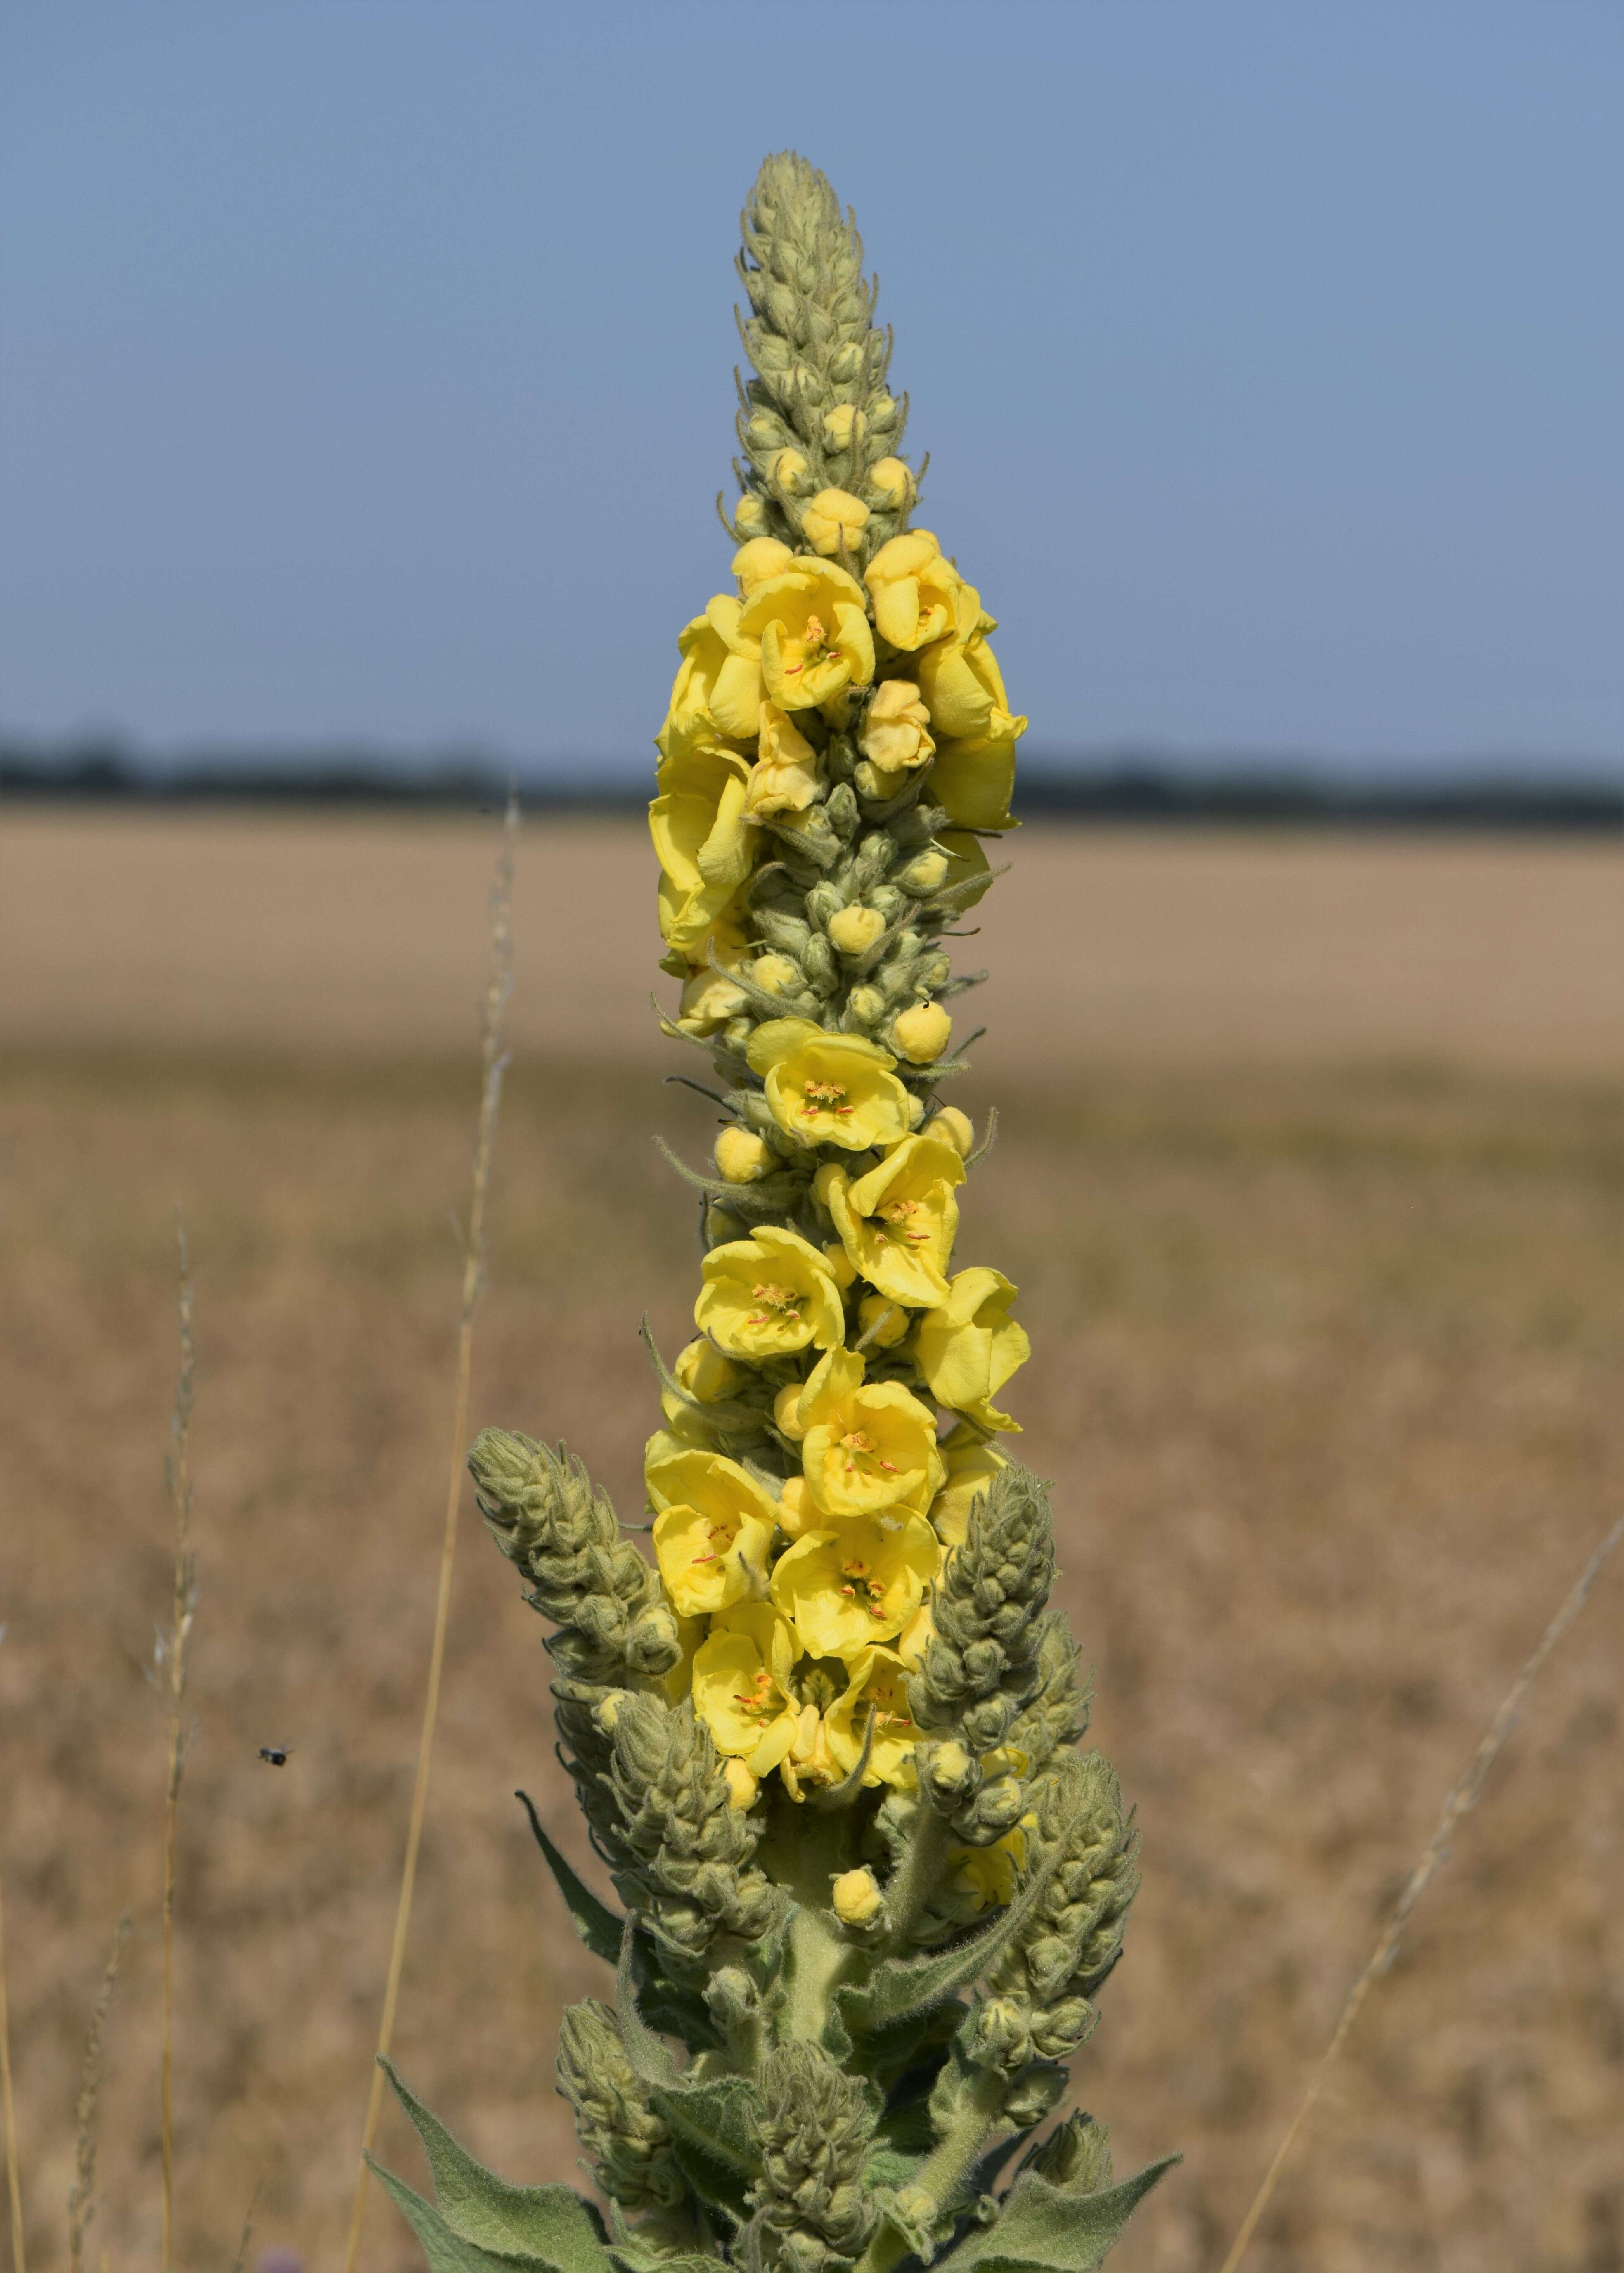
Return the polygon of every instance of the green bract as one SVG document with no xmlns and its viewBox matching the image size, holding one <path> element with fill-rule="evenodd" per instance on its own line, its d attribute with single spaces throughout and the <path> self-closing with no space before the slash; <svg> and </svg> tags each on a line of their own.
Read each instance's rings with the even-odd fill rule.
<svg viewBox="0 0 1624 2273">
<path fill-rule="evenodd" d="M 973 830 L 1006 829 L 1016 735 L 979 597 L 931 532 L 909 528 L 917 492 L 856 233 L 823 177 L 792 154 L 765 163 L 745 215 L 745 342 L 757 374 L 744 391 L 735 580 L 684 631 L 652 816 L 669 971 L 682 985 L 670 1032 L 711 1057 L 727 1114 L 712 1167 L 677 1166 L 700 1194 L 704 1247 L 693 1339 L 665 1366 L 645 1466 L 656 1568 L 627 1536 L 578 1461 L 528 1437 L 486 1429 L 468 1456 L 482 1513 L 548 1621 L 560 1746 L 618 1909 L 531 1823 L 577 1932 L 614 1973 L 614 1993 L 565 2014 L 558 2068 L 603 2211 L 561 2187 L 513 2187 L 479 2168 L 398 2083 L 429 2155 L 438 2205 L 386 2179 L 438 2273 L 891 2272 L 909 2259 L 967 2273 L 1087 2273 L 1166 2164 L 1115 2184 L 1104 2132 L 1078 2114 L 1046 2130 L 1119 1954 L 1137 1879 L 1137 1837 L 1108 1763 L 1076 1747 L 1089 1720 L 1074 1639 L 1051 1602 L 1055 1532 L 1045 1489 L 996 1442 L 1020 1425 L 999 1405 L 1029 1348 L 1007 1278 L 953 1259 L 975 1130 L 940 1090 L 964 1065 L 947 1007 L 977 979 L 953 977 L 946 941 L 992 875 Z"/>
</svg>

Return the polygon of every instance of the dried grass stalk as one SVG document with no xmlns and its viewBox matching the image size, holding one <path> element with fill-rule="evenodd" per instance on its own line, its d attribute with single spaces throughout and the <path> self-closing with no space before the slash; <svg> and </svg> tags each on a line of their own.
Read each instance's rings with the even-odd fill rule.
<svg viewBox="0 0 1624 2273">
<path fill-rule="evenodd" d="M 1620 1517 L 1595 1550 L 1502 1701 L 1471 1761 L 1448 1794 L 1434 1832 L 1403 1888 L 1372 1955 L 1349 1992 L 1330 2041 L 1311 2076 L 1302 2099 L 1219 2271 L 1235 2273 L 1373 1985 L 1391 1968 L 1410 1917 L 1431 1880 L 1448 1858 L 1450 1841 L 1459 1822 L 1476 1805 L 1493 1767 L 1511 1733 L 1528 1693 L 1550 1654 L 1579 1612 L 1606 1562 L 1624 1535 L 1624 1517 Z"/>
<path fill-rule="evenodd" d="M 7 1996 L 4 1925 L 4 1882 L 0 1879 L 0 2115 L 4 2123 L 13 2273 L 26 2273 L 26 2252 L 21 2186 L 9 2044 L 9 2007 Z"/>
<path fill-rule="evenodd" d="M 191 1734 L 185 1710 L 188 1647 L 197 1605 L 195 1564 L 191 1538 L 191 1497 L 190 1430 L 194 1390 L 193 1293 L 184 1227 L 176 1219 L 180 1361 L 165 1471 L 175 1528 L 170 1628 L 167 1635 L 161 1632 L 154 1654 L 156 1679 L 168 1712 L 168 1759 L 163 1836 L 162 1964 L 161 2083 L 161 2134 L 162 2193 L 161 2269 L 173 2273 L 173 1931 L 179 1802 Z"/>
<path fill-rule="evenodd" d="M 116 1925 L 87 2034 L 76 2115 L 75 2176 L 68 2198 L 69 2241 L 71 2273 L 82 2273 L 85 2239 L 95 2214 L 94 2179 L 97 2148 L 96 2119 L 101 2071 L 104 2031 L 124 1949 L 131 1927 L 131 1914 L 126 1910 Z"/>
<path fill-rule="evenodd" d="M 505 1045 L 505 1016 L 513 986 L 512 904 L 520 814 L 516 787 L 509 794 L 490 902 L 491 939 L 490 973 L 482 1021 L 483 1076 L 473 1158 L 470 1208 L 465 1242 L 454 1409 L 438 1596 L 414 1794 L 345 2262 L 345 2273 L 355 2273 L 370 2178 L 368 2157 L 376 2142 L 385 2080 L 381 2062 L 390 2052 L 409 1926 L 417 1859 L 425 1812 L 443 1669 L 459 1514 L 463 1486 L 475 1313 L 486 1280 L 486 1212 L 502 1085 L 509 1058 Z"/>
</svg>

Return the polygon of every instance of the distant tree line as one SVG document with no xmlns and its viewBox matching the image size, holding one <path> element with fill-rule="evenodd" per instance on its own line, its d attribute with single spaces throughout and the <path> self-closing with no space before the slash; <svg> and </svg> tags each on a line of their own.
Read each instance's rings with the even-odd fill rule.
<svg viewBox="0 0 1624 2273">
<path fill-rule="evenodd" d="M 1437 773 L 1324 775 L 1310 764 L 1231 756 L 1207 761 L 1109 753 L 1035 756 L 1018 776 L 1017 814 L 1141 824 L 1450 828 L 1598 832 L 1624 830 L 1624 777 L 1614 783 L 1547 766 Z M 509 772 L 488 758 L 459 756 L 412 764 L 363 748 L 284 757 L 268 750 L 157 764 L 109 742 L 47 746 L 0 739 L 0 799 L 256 805 L 481 808 L 505 799 Z M 607 774 L 585 767 L 520 770 L 517 783 L 526 808 L 632 813 L 643 808 L 649 787 L 628 769 Z"/>
</svg>

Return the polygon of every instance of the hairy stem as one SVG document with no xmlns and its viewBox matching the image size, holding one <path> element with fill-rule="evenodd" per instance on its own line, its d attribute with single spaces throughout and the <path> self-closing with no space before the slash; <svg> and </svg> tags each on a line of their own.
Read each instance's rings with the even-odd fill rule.
<svg viewBox="0 0 1624 2273">
<path fill-rule="evenodd" d="M 931 1810 L 923 1806 L 902 1857 L 887 1889 L 887 1908 L 891 1927 L 888 1947 L 894 1952 L 906 1946 L 909 1933 L 942 1874 L 953 1840 L 948 1821 Z"/>
</svg>

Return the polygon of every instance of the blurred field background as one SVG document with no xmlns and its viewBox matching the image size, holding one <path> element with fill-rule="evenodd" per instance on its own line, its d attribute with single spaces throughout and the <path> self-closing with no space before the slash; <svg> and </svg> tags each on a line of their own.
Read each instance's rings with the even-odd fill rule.
<svg viewBox="0 0 1624 2273">
<path fill-rule="evenodd" d="M 962 1005 L 992 1025 L 963 1102 L 1002 1114 L 999 1146 L 967 1204 L 960 1257 L 1015 1279 L 1037 1353 L 1019 1387 L 1023 1457 L 1059 1483 L 1068 1605 L 1098 1675 L 1095 1732 L 1141 1810 L 1146 1884 L 1077 2091 L 1112 2130 L 1119 2170 L 1174 2146 L 1186 2156 L 1119 2251 L 1124 2273 L 1215 2268 L 1448 1787 L 1585 1556 L 1624 1502 L 1624 849 L 1602 842 L 1025 830 L 981 916 L 994 983 Z M 491 856 L 490 821 L 11 811 L 0 817 L 0 1360 L 11 1408 L 0 1445 L 0 1703 L 7 1941 L 32 2264 L 60 2265 L 82 2031 L 120 1907 L 137 1920 L 109 2032 L 99 2225 L 112 2273 L 156 2254 L 161 1714 L 141 1677 L 169 1585 L 161 1462 L 175 1366 L 173 1209 L 183 1208 L 197 1270 L 198 1738 L 183 1803 L 178 1985 L 180 2262 L 225 2265 L 261 2173 L 257 2244 L 331 2267 L 341 2250 L 408 1798 L 436 1574 Z M 1624 1779 L 1619 1775 L 1624 1572 L 1611 1570 L 1560 1655 L 1359 2032 L 1249 2264 L 1617 2273 L 1624 2256 Z M 490 1293 L 476 1351 L 473 1415 L 570 1438 L 632 1519 L 654 1394 L 635 1330 L 644 1309 L 668 1352 L 684 1339 L 695 1264 L 690 1206 L 650 1139 L 701 1156 L 713 1109 L 660 1078 L 690 1064 L 653 1026 L 652 860 L 632 827 L 552 819 L 528 825 L 519 859 L 516 1055 L 498 1144 Z M 578 1860 L 585 1850 L 552 1759 L 541 1630 L 471 1513 L 460 1552 L 443 1718 L 396 2054 L 410 2082 L 476 2151 L 517 2180 L 573 2175 L 550 2066 L 560 2002 L 603 1984 L 576 1947 L 511 1793 L 524 1784 Z M 406 2273 L 415 2248 L 375 2197 L 364 2262 Z M 385 2158 L 416 2167 L 392 2118 Z"/>
</svg>

